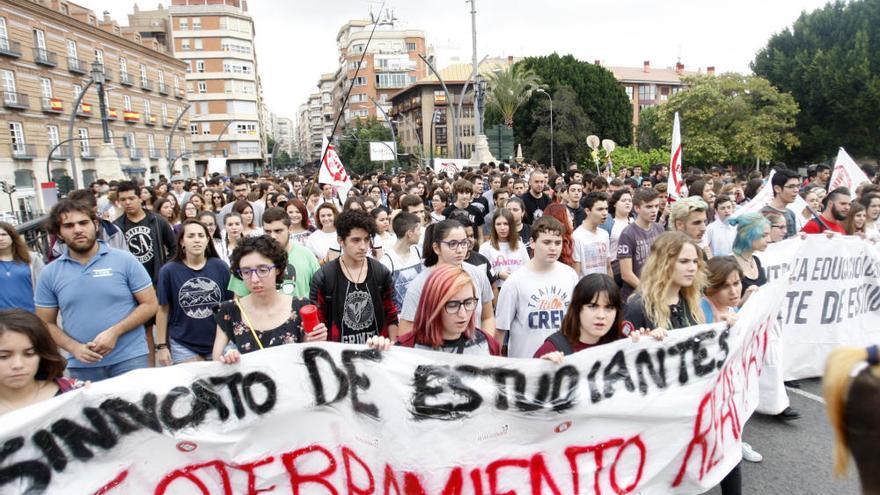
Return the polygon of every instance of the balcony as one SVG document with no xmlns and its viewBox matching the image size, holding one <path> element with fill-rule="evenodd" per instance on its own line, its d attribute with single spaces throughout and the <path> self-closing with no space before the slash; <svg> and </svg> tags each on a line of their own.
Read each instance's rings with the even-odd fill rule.
<svg viewBox="0 0 880 495">
<path fill-rule="evenodd" d="M 16 109 L 29 109 L 29 102 L 28 95 L 21 93 L 6 91 L 2 91 L 3 101 L 3 105 L 5 108 Z"/>
<path fill-rule="evenodd" d="M 69 72 L 77 74 L 86 75 L 88 72 L 88 68 L 87 64 L 75 57 L 67 57 L 68 68 Z"/>
<path fill-rule="evenodd" d="M 89 147 L 84 149 L 80 147 L 80 158 L 86 161 L 97 160 L 97 150 Z"/>
<path fill-rule="evenodd" d="M 76 113 L 78 117 L 89 118 L 92 116 L 92 105 L 86 102 L 82 102 Z"/>
<path fill-rule="evenodd" d="M 42 110 L 47 113 L 51 113 L 60 114 L 64 112 L 63 104 L 62 100 L 55 98 L 48 98 L 44 97 L 41 99 L 42 105 Z"/>
<path fill-rule="evenodd" d="M 162 158 L 160 150 L 156 148 L 154 148 L 148 150 L 148 154 L 150 159 L 153 160 L 158 160 Z"/>
<path fill-rule="evenodd" d="M 34 59 L 35 63 L 46 66 L 51 67 L 57 67 L 57 57 L 56 53 L 44 49 L 38 48 L 34 48 Z"/>
<path fill-rule="evenodd" d="M 164 117 L 162 125 L 166 128 L 170 128 L 173 126 L 174 120 L 173 118 L 169 117 Z"/>
<path fill-rule="evenodd" d="M 52 152 L 50 159 L 58 161 L 63 161 L 68 159 L 70 155 L 70 145 L 63 145 L 52 151 L 55 145 L 47 145 L 46 150 L 47 154 Z"/>
<path fill-rule="evenodd" d="M 158 86 L 158 92 L 163 95 L 169 95 L 168 90 L 166 85 L 162 82 L 160 82 Z"/>
<path fill-rule="evenodd" d="M 7 37 L 0 37 L 0 55 L 8 56 L 14 58 L 18 58 L 22 57 L 21 46 L 19 42 L 9 40 Z"/>
<path fill-rule="evenodd" d="M 18 160 L 32 160 L 36 158 L 36 146 L 32 144 L 18 143 L 13 143 L 9 146 L 11 146 L 12 158 Z"/>
<path fill-rule="evenodd" d="M 127 111 L 123 111 L 123 120 L 128 123 L 136 123 L 140 121 L 140 116 L 141 116 L 139 112 Z"/>
<path fill-rule="evenodd" d="M 133 85 L 133 81 L 131 78 L 130 74 L 126 71 L 120 71 L 119 74 L 119 80 L 120 84 L 127 86 L 131 86 Z"/>
<path fill-rule="evenodd" d="M 128 156 L 130 160 L 135 161 L 140 160 L 144 157 L 143 150 L 140 148 L 128 148 Z"/>
<path fill-rule="evenodd" d="M 152 91 L 153 88 L 151 82 L 147 79 L 141 79 L 141 89 L 145 91 Z"/>
<path fill-rule="evenodd" d="M 157 121 L 157 117 L 154 115 L 150 113 L 145 112 L 143 115 L 143 119 L 145 124 L 150 126 L 154 126 L 155 125 Z"/>
<path fill-rule="evenodd" d="M 118 120 L 119 116 L 118 112 L 116 109 L 112 108 L 108 108 L 107 110 L 107 114 L 108 120 Z"/>
</svg>

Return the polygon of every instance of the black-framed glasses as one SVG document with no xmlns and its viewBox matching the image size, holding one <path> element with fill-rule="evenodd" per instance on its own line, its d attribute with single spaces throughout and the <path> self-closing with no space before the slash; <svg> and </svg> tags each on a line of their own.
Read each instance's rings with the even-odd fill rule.
<svg viewBox="0 0 880 495">
<path fill-rule="evenodd" d="M 473 311 L 476 307 L 478 300 L 477 298 L 468 298 L 463 300 L 451 300 L 446 302 L 444 306 L 446 312 L 450 314 L 457 314 L 462 306 L 468 312 Z"/>
<path fill-rule="evenodd" d="M 453 250 L 457 250 L 458 248 L 463 247 L 468 250 L 471 245 L 471 241 L 466 239 L 466 240 L 441 241 L 437 241 L 442 244 L 446 244 L 449 248 Z"/>
<path fill-rule="evenodd" d="M 272 265 L 261 265 L 254 268 L 244 268 L 237 270 L 237 274 L 242 280 L 246 280 L 251 278 L 255 272 L 259 278 L 264 278 L 270 275 L 274 271 L 276 267 Z"/>
</svg>

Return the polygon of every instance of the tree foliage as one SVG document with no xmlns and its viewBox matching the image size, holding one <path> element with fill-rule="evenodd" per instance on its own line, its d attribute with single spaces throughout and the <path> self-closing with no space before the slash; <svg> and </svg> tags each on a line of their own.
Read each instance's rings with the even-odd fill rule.
<svg viewBox="0 0 880 495">
<path fill-rule="evenodd" d="M 379 162 L 370 162 L 370 142 L 392 141 L 391 130 L 372 116 L 368 119 L 356 121 L 355 125 L 347 130 L 339 139 L 337 150 L 343 164 L 350 173 L 362 174 L 374 168 L 382 166 Z M 387 166 L 394 166 L 397 162 L 388 162 Z M 401 149 L 399 140 L 396 148 Z"/>
<path fill-rule="evenodd" d="M 682 79 L 689 88 L 672 97 L 668 102 L 657 107 L 656 121 L 653 127 L 655 134 L 663 138 L 662 148 L 670 148 L 674 115 L 677 111 L 680 116 L 684 162 L 690 165 L 708 165 L 720 163 L 748 164 L 759 158 L 763 161 L 777 160 L 780 149 L 790 149 L 798 144 L 798 139 L 793 132 L 798 107 L 792 96 L 786 93 L 781 93 L 764 78 L 729 73 L 718 76 L 693 76 Z"/>
<path fill-rule="evenodd" d="M 793 26 L 771 37 L 766 47 L 759 51 L 751 69 L 758 75 L 766 78 L 781 91 L 791 92 L 801 109 L 795 131 L 802 145 L 789 154 L 791 158 L 803 161 L 819 161 L 836 154 L 838 146 L 843 146 L 853 154 L 876 157 L 880 155 L 880 128 L 877 117 L 880 112 L 880 8 L 880 0 L 858 0 L 849 2 L 837 1 L 810 13 L 803 13 Z"/>
<path fill-rule="evenodd" d="M 587 160 L 590 151 L 585 141 L 585 136 L 595 132 L 595 125 L 577 103 L 577 95 L 570 86 L 559 86 L 553 94 L 553 132 L 554 162 L 560 166 L 575 161 L 581 162 Z M 535 159 L 542 163 L 550 164 L 550 101 L 545 95 L 536 95 L 542 98 L 532 113 L 532 119 L 537 125 L 528 148 L 528 155 L 530 159 Z"/>
<path fill-rule="evenodd" d="M 489 86 L 487 102 L 487 106 L 500 114 L 505 125 L 512 128 L 514 114 L 523 103 L 528 100 L 534 90 L 540 87 L 541 80 L 534 72 L 521 65 L 517 64 L 504 70 L 492 73 L 487 76 Z"/>
<path fill-rule="evenodd" d="M 651 106 L 643 109 L 639 115 L 639 122 L 636 131 L 636 138 L 639 150 L 644 151 L 651 151 L 664 145 L 664 138 L 655 132 L 655 126 L 657 119 L 658 106 Z"/>
<path fill-rule="evenodd" d="M 668 163 L 670 159 L 670 150 L 657 148 L 649 150 L 642 150 L 641 147 L 629 146 L 627 147 L 617 147 L 612 154 L 615 172 L 621 167 L 625 167 L 640 166 L 646 173 L 651 165 Z"/>
</svg>

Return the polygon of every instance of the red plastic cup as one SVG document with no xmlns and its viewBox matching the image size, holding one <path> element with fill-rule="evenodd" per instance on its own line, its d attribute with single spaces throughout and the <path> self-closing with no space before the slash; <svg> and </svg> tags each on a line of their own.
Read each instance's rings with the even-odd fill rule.
<svg viewBox="0 0 880 495">
<path fill-rule="evenodd" d="M 306 333 L 311 333 L 316 326 L 320 323 L 318 316 L 318 310 L 317 306 L 309 304 L 311 305 L 306 305 L 299 309 L 299 313 L 302 321 L 303 327 Z"/>
</svg>

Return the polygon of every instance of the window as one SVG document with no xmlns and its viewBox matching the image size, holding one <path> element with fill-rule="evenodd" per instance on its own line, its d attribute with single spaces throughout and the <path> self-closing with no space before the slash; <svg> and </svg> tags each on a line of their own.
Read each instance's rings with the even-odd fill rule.
<svg viewBox="0 0 880 495">
<path fill-rule="evenodd" d="M 198 124 L 192 123 L 189 126 L 191 136 L 192 135 L 198 135 Z"/>
<path fill-rule="evenodd" d="M 79 128 L 78 131 L 80 149 L 82 156 L 89 156 L 90 154 L 89 134 L 87 128 Z"/>
<path fill-rule="evenodd" d="M 240 135 L 257 135 L 256 128 L 256 123 L 236 123 L 236 133 Z"/>
<path fill-rule="evenodd" d="M 46 50 L 46 46 L 45 35 L 44 31 L 39 29 L 34 29 L 33 31 L 34 35 L 35 45 L 38 50 Z"/>
<path fill-rule="evenodd" d="M 162 71 L 161 70 L 158 74 L 158 83 L 161 89 L 164 89 L 165 83 L 164 72 Z"/>
<path fill-rule="evenodd" d="M 126 73 L 126 75 L 121 77 L 123 77 L 126 81 L 127 79 L 127 61 L 124 57 L 119 59 L 120 68 L 120 72 L 122 73 Z"/>
<path fill-rule="evenodd" d="M 201 19 L 197 17 L 196 18 L 192 18 L 192 29 L 197 31 L 201 29 Z"/>
<path fill-rule="evenodd" d="M 656 86 L 647 84 L 639 86 L 639 101 L 653 101 L 656 97 Z"/>
<path fill-rule="evenodd" d="M 196 72 L 200 73 L 204 73 L 205 71 L 205 61 L 203 60 L 196 60 Z"/>
<path fill-rule="evenodd" d="M 363 44 L 357 44 L 352 46 L 351 51 L 358 54 L 362 53 L 365 49 L 365 45 Z"/>
<path fill-rule="evenodd" d="M 251 54 L 252 50 L 251 44 L 249 41 L 232 39 L 222 39 L 221 42 L 221 49 L 226 52 L 238 53 L 243 54 Z"/>
<path fill-rule="evenodd" d="M 105 103 L 107 107 L 112 107 L 110 96 L 110 90 L 108 89 L 106 89 L 104 93 Z"/>
<path fill-rule="evenodd" d="M 362 69 L 366 69 L 368 66 L 368 62 L 366 61 L 360 62 L 362 61 L 352 61 L 348 63 L 349 67 L 349 70 L 358 70 L 358 68 Z"/>
<path fill-rule="evenodd" d="M 6 19 L 2 17 L 0 17 L 0 38 L 2 38 L 8 45 L 8 33 L 6 25 Z"/>
<path fill-rule="evenodd" d="M 174 88 L 175 94 L 178 94 L 180 89 L 180 81 L 179 76 L 175 75 L 174 78 Z"/>
<path fill-rule="evenodd" d="M 47 137 L 49 146 L 57 146 L 60 142 L 60 138 L 59 129 L 57 125 L 47 125 Z"/>
<path fill-rule="evenodd" d="M 95 61 L 101 64 L 101 65 L 103 69 L 104 61 L 104 57 L 103 50 L 99 49 L 95 49 L 94 51 L 95 55 Z"/>
<path fill-rule="evenodd" d="M 154 153 L 155 149 L 155 138 L 153 134 L 148 134 L 148 149 L 151 154 Z"/>
<path fill-rule="evenodd" d="M 163 122 L 166 122 L 168 118 L 168 108 L 166 103 L 162 103 L 161 109 L 161 113 Z"/>
<path fill-rule="evenodd" d="M 414 77 L 409 76 L 405 73 L 384 73 L 376 75 L 377 88 L 402 88 L 413 82 L 414 82 Z"/>
<path fill-rule="evenodd" d="M 468 107 L 463 106 L 462 109 L 462 118 L 473 118 L 474 116 L 474 110 L 473 106 L 466 106 Z"/>
<path fill-rule="evenodd" d="M 140 72 L 141 82 L 142 86 L 146 86 L 148 82 L 147 75 L 147 69 L 145 65 L 144 64 L 140 64 Z"/>
<path fill-rule="evenodd" d="M 124 96 L 123 94 L 123 105 L 124 111 L 131 112 L 132 110 L 132 104 L 131 99 L 129 95 L 125 94 Z"/>
<path fill-rule="evenodd" d="M 367 85 L 367 81 L 366 77 L 362 76 L 359 76 L 354 79 L 354 86 L 365 86 Z"/>
<path fill-rule="evenodd" d="M 179 29 L 182 30 L 188 30 L 189 28 L 188 23 L 189 25 L 188 20 L 187 18 L 180 18 L 179 23 Z"/>
<path fill-rule="evenodd" d="M 406 49 L 408 52 L 412 52 L 417 50 L 417 46 L 416 43 L 408 42 L 406 44 Z"/>
<path fill-rule="evenodd" d="M 185 39 L 181 39 L 181 50 L 184 51 L 189 51 L 191 48 L 189 39 L 183 38 Z"/>
<path fill-rule="evenodd" d="M 633 99 L 633 87 L 628 85 L 624 87 L 628 98 L 631 102 Z"/>
<path fill-rule="evenodd" d="M 149 99 L 145 98 L 143 100 L 144 113 L 147 115 L 151 114 L 151 102 Z"/>
<path fill-rule="evenodd" d="M 13 72 L 9 70 L 0 70 L 0 78 L 2 78 L 2 89 L 8 93 L 5 96 L 5 101 L 10 101 L 10 99 L 15 99 L 16 87 L 15 77 Z"/>
<path fill-rule="evenodd" d="M 114 136 L 113 131 L 112 129 L 108 129 L 108 132 L 109 144 L 114 144 Z"/>
<path fill-rule="evenodd" d="M 682 89 L 681 87 L 674 87 L 671 90 L 672 97 L 678 94 Z"/>
<path fill-rule="evenodd" d="M 67 40 L 67 53 L 69 58 L 76 59 L 78 58 L 77 53 L 77 45 L 75 41 L 71 40 Z"/>
<path fill-rule="evenodd" d="M 26 149 L 25 144 L 25 138 L 22 126 L 20 122 L 9 122 L 9 128 L 12 145 L 15 152 L 23 153 Z"/>
<path fill-rule="evenodd" d="M 198 81 L 197 83 L 198 89 L 198 93 L 203 93 L 201 94 L 207 93 L 207 90 L 206 81 Z"/>
<path fill-rule="evenodd" d="M 246 74 L 252 74 L 252 67 L 249 63 L 245 62 L 231 61 L 225 61 L 223 64 L 223 72 L 227 73 Z"/>
<path fill-rule="evenodd" d="M 202 134 L 205 135 L 210 135 L 211 133 L 210 123 L 206 122 L 203 122 L 201 126 L 202 126 Z"/>
<path fill-rule="evenodd" d="M 257 114 L 257 109 L 256 102 L 250 101 L 242 101 L 235 100 L 227 102 L 227 113 L 242 114 Z"/>
<path fill-rule="evenodd" d="M 194 49 L 198 51 L 199 50 L 203 50 L 203 40 L 199 38 L 194 40 Z"/>
<path fill-rule="evenodd" d="M 134 133 L 133 132 L 129 132 L 124 135 L 123 142 L 125 147 L 128 148 L 132 148 L 136 147 L 136 138 Z"/>
<path fill-rule="evenodd" d="M 350 101 L 354 103 L 359 103 L 366 102 L 367 100 L 367 95 L 365 94 L 354 94 L 350 96 Z"/>
</svg>

